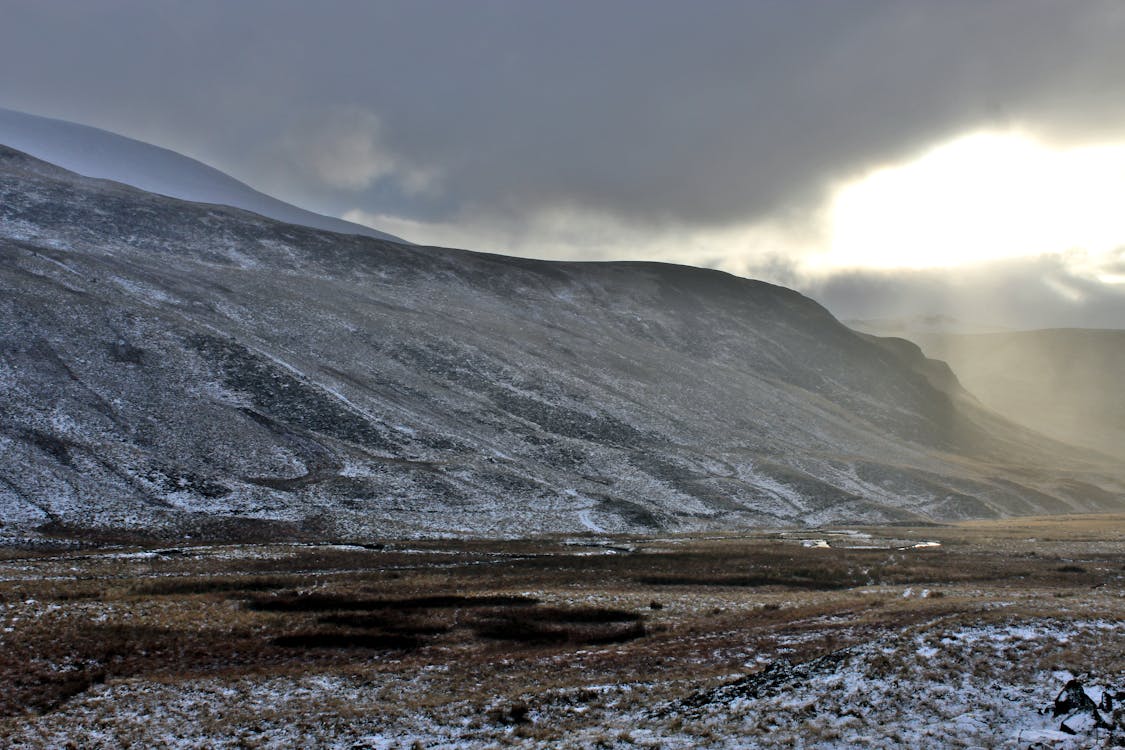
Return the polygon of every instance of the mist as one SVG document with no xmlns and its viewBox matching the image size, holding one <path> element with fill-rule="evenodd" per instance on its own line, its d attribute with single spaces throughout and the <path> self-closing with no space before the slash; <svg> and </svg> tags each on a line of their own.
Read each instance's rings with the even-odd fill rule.
<svg viewBox="0 0 1125 750">
<path fill-rule="evenodd" d="M 1075 270 L 1076 257 L 1064 255 L 1048 255 L 1032 258 L 1007 260 L 948 269 L 904 270 L 847 270 L 816 277 L 774 265 L 757 269 L 812 296 L 843 320 L 907 321 L 920 316 L 942 315 L 956 319 L 967 329 L 980 331 L 1002 329 L 1024 330 L 1057 327 L 1121 328 L 1125 318 L 1125 285 L 1104 282 Z"/>
</svg>

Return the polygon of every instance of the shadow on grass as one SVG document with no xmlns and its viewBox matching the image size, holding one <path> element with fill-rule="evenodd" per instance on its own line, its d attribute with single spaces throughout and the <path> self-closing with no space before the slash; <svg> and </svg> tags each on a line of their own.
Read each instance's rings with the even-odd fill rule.
<svg viewBox="0 0 1125 750">
<path fill-rule="evenodd" d="M 647 634 L 642 615 L 631 611 L 597 608 L 534 607 L 515 611 L 496 610 L 477 613 L 470 624 L 476 636 L 484 639 L 543 644 L 571 643 L 593 645 L 625 642 L 643 637 Z"/>
<path fill-rule="evenodd" d="M 448 609 L 483 607 L 533 606 L 540 601 L 530 597 L 501 595 L 497 596 L 477 596 L 443 595 L 394 599 L 367 598 L 346 595 L 326 594 L 291 594 L 250 600 L 248 605 L 251 610 L 274 612 L 310 612 Z"/>
<path fill-rule="evenodd" d="M 130 593 L 137 595 L 160 596 L 176 596 L 215 593 L 262 592 L 280 589 L 293 586 L 296 582 L 290 578 L 263 578 L 259 577 L 243 578 L 231 578 L 173 578 L 161 579 L 132 587 Z"/>
<path fill-rule="evenodd" d="M 807 590 L 836 590 L 845 589 L 860 583 L 856 581 L 829 578 L 759 575 L 726 575 L 704 576 L 672 575 L 652 575 L 635 578 L 637 582 L 645 585 L 662 586 L 704 586 L 727 587 L 758 587 L 777 586 Z"/>
<path fill-rule="evenodd" d="M 423 643 L 420 639 L 407 635 L 378 633 L 330 632 L 320 632 L 314 631 L 289 634 L 276 637 L 270 642 L 274 645 L 285 648 L 320 649 L 361 649 L 384 650 L 410 650 L 418 648 Z"/>
</svg>

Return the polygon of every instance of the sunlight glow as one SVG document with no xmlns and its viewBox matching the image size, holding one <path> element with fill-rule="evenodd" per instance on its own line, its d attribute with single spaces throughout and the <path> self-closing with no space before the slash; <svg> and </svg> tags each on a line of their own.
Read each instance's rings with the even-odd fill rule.
<svg viewBox="0 0 1125 750">
<path fill-rule="evenodd" d="M 929 151 L 913 162 L 877 170 L 839 189 L 827 209 L 828 249 L 810 264 L 822 268 L 926 268 L 958 266 L 982 261 L 1080 251 L 1096 258 L 1125 246 L 1125 143 L 1055 150 L 1023 134 L 983 133 L 962 137 Z"/>
</svg>

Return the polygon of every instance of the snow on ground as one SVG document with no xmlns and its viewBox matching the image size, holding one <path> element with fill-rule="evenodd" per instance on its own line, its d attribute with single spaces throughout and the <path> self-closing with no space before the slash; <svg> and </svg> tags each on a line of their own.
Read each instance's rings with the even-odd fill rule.
<svg viewBox="0 0 1125 750">
<path fill-rule="evenodd" d="M 1081 642 L 1092 648 L 1121 649 L 1125 626 L 1119 621 L 1096 620 L 1076 621 L 1037 620 L 945 627 L 940 620 L 793 666 L 780 660 L 717 685 L 662 682 L 606 683 L 604 674 L 592 674 L 589 685 L 549 688 L 532 695 L 473 694 L 472 685 L 457 682 L 457 692 L 449 694 L 450 666 L 435 665 L 414 670 L 381 670 L 261 677 L 210 678 L 181 681 L 123 680 L 96 686 L 51 714 L 24 718 L 5 738 L 11 747 L 62 747 L 73 740 L 83 747 L 271 748 L 294 747 L 355 748 L 597 747 L 730 748 L 906 748 L 950 747 L 1025 748 L 1036 742 L 1051 748 L 1118 747 L 1122 737 L 1086 726 L 1073 736 L 1059 731 L 1060 720 L 1049 711 L 1057 694 L 1076 673 L 1097 668 L 1097 663 L 1072 664 L 1070 669 L 1045 669 L 1044 662 L 1066 660 L 1070 645 Z M 1103 691 L 1125 689 L 1125 674 L 1082 674 L 1090 698 L 1101 701 Z"/>
<path fill-rule="evenodd" d="M 605 530 L 593 521 L 592 516 L 593 509 L 585 509 L 578 512 L 580 522 L 585 528 L 595 533 L 604 533 Z"/>
<path fill-rule="evenodd" d="M 1058 731 L 1061 720 L 1046 711 L 1071 675 L 1018 670 L 1021 657 L 1033 651 L 1063 646 L 1073 639 L 1099 640 L 1111 634 L 1120 642 L 1122 622 L 1090 621 L 1074 623 L 1037 623 L 964 627 L 945 632 L 938 629 L 913 637 L 895 637 L 837 653 L 794 668 L 774 667 L 779 679 L 751 678 L 711 692 L 698 710 L 703 723 L 718 734 L 726 735 L 718 745 L 737 746 L 741 736 L 762 747 L 874 748 L 923 747 L 1025 747 L 1034 740 L 1059 748 L 1116 747 L 1103 729 L 1101 744 L 1092 735 L 1072 736 Z M 1091 675 L 1091 694 L 1099 694 L 1108 682 L 1121 689 L 1124 675 Z"/>
</svg>

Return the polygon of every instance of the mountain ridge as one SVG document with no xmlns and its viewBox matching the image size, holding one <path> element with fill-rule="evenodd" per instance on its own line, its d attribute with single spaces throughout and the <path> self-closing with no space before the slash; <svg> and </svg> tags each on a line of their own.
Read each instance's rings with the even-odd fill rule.
<svg viewBox="0 0 1125 750">
<path fill-rule="evenodd" d="M 277 220 L 338 232 L 359 234 L 396 242 L 405 240 L 363 225 L 309 211 L 263 193 L 213 167 L 169 149 L 89 126 L 0 108 L 0 143 L 81 175 L 120 182 L 146 191 L 194 202 L 238 207 Z"/>
<path fill-rule="evenodd" d="M 551 262 L 393 243 L 274 222 L 241 210 L 179 201 L 112 183 L 53 172 L 27 155 L 0 148 L 0 241 L 6 414 L 0 416 L 0 512 L 5 534 L 122 532 L 169 536 L 363 539 L 406 536 L 683 531 L 840 522 L 920 521 L 1121 508 L 1122 478 L 1091 456 L 1014 426 L 927 379 L 914 355 L 863 340 L 815 302 L 791 290 L 718 272 L 659 264 Z"/>
</svg>

